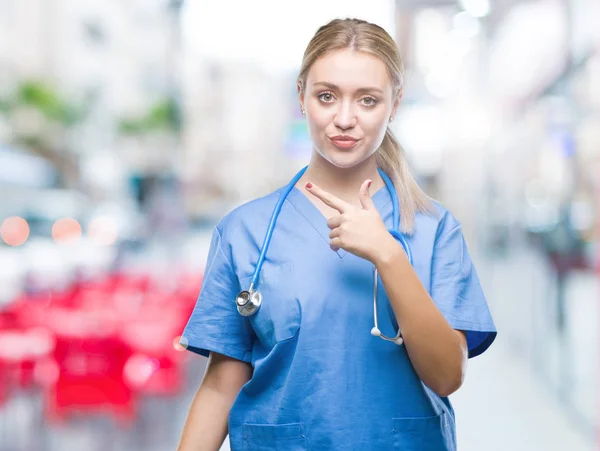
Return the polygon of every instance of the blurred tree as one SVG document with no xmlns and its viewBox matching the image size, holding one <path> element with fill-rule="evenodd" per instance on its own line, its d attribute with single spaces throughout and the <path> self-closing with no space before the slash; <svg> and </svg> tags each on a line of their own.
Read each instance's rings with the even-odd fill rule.
<svg viewBox="0 0 600 451">
<path fill-rule="evenodd" d="M 0 114 L 5 116 L 9 124 L 9 143 L 25 147 L 29 151 L 50 161 L 59 171 L 62 181 L 66 185 L 73 186 L 79 183 L 79 170 L 76 151 L 69 143 L 68 135 L 76 125 L 80 123 L 86 115 L 87 107 L 85 102 L 80 105 L 76 105 L 60 95 L 49 83 L 43 81 L 27 80 L 19 83 L 13 91 L 4 98 L 0 98 Z"/>
<path fill-rule="evenodd" d="M 4 99 L 0 98 L 0 113 L 4 113 L 5 114 L 9 111 L 10 105 L 8 101 Z"/>
<path fill-rule="evenodd" d="M 132 118 L 124 118 L 119 121 L 119 131 L 125 135 L 140 135 L 151 134 L 155 132 L 179 133 L 181 129 L 181 121 L 180 119 L 179 106 L 173 97 L 168 97 L 157 102 L 144 114 L 138 117 Z"/>
</svg>

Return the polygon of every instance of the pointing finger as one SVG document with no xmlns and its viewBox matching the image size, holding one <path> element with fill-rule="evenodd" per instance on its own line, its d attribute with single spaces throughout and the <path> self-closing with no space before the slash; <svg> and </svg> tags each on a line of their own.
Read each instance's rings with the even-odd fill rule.
<svg viewBox="0 0 600 451">
<path fill-rule="evenodd" d="M 317 186 L 311 183 L 307 183 L 306 186 L 307 191 L 312 194 L 316 197 L 332 208 L 336 209 L 338 212 L 343 213 L 347 211 L 351 205 L 324 190 Z"/>
</svg>

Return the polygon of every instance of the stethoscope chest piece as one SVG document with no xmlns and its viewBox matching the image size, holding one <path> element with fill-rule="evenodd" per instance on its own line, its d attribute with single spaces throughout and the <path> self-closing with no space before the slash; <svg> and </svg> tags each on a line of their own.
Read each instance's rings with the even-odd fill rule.
<svg viewBox="0 0 600 451">
<path fill-rule="evenodd" d="M 260 307 L 262 302 L 262 297 L 259 291 L 252 288 L 248 290 L 244 290 L 239 293 L 236 298 L 236 303 L 238 312 L 243 316 L 250 316 L 256 313 Z"/>
</svg>

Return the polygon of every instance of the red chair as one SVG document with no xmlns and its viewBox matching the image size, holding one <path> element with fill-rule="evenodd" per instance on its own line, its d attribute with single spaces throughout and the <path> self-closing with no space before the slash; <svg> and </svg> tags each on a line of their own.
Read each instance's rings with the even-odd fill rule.
<svg viewBox="0 0 600 451">
<path fill-rule="evenodd" d="M 53 356 L 57 371 L 56 381 L 46 389 L 45 396 L 46 415 L 50 421 L 64 421 L 70 412 L 82 412 L 87 414 L 100 413 L 109 413 L 122 425 L 131 426 L 135 416 L 135 398 L 133 392 L 123 379 L 123 369 L 131 353 L 130 349 L 120 340 L 114 336 L 115 327 L 104 317 L 95 312 L 59 310 L 50 315 L 50 324 L 57 333 L 57 345 Z"/>
</svg>

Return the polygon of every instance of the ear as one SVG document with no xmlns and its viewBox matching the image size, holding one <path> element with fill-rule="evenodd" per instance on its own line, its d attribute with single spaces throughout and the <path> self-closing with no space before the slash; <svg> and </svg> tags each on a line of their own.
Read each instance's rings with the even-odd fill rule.
<svg viewBox="0 0 600 451">
<path fill-rule="evenodd" d="M 297 90 L 299 98 L 299 100 L 301 108 L 305 107 L 304 106 L 304 92 L 301 81 L 298 81 L 297 84 Z"/>
<path fill-rule="evenodd" d="M 402 98 L 403 92 L 402 88 L 401 87 L 398 91 L 398 93 L 394 102 L 391 114 L 392 117 L 395 117 L 400 104 Z"/>
</svg>

